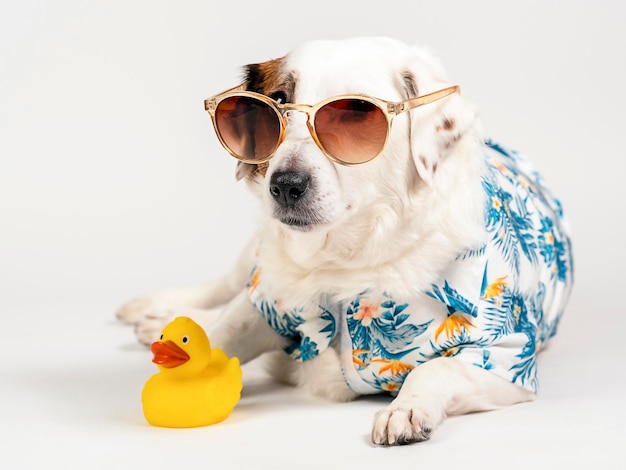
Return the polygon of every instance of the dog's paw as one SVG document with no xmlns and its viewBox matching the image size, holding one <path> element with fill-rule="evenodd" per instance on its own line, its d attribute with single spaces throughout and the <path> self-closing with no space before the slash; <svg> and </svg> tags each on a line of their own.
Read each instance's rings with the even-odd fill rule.
<svg viewBox="0 0 626 470">
<path fill-rule="evenodd" d="M 429 439 L 432 432 L 439 421 L 418 406 L 400 406 L 392 404 L 380 411 L 375 415 L 371 438 L 374 444 L 387 446 L 398 445 L 403 445 L 412 443 L 425 441 Z"/>
<path fill-rule="evenodd" d="M 158 340 L 164 327 L 178 315 L 178 310 L 167 308 L 155 308 L 147 313 L 140 321 L 135 324 L 134 332 L 138 341 L 146 345 L 149 345 Z"/>
<path fill-rule="evenodd" d="M 116 313 L 116 318 L 126 324 L 135 325 L 147 318 L 155 311 L 162 307 L 156 300 L 149 297 L 141 297 L 130 301 L 120 307 Z"/>
</svg>

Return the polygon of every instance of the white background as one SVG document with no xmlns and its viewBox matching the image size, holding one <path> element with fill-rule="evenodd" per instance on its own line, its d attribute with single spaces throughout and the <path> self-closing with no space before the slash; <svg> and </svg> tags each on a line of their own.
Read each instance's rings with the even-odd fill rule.
<svg viewBox="0 0 626 470">
<path fill-rule="evenodd" d="M 0 394 L 1 468 L 40 468 L 51 463 L 69 468 L 333 468 L 380 468 L 384 466 L 491 468 L 554 468 L 575 464 L 620 469 L 626 413 L 624 271 L 624 139 L 626 99 L 626 5 L 619 1 L 384 1 L 249 2 L 241 1 L 0 1 Z M 447 420 L 428 443 L 393 449 L 372 448 L 367 439 L 372 416 L 388 399 L 374 398 L 341 405 L 331 404 L 270 384 L 254 366 L 246 367 L 243 399 L 231 418 L 220 425 L 192 430 L 171 430 L 148 427 L 141 414 L 140 393 L 144 382 L 155 371 L 149 351 L 136 344 L 131 329 L 113 321 L 117 306 L 140 293 L 212 279 L 228 270 L 254 226 L 256 203 L 234 176 L 235 163 L 218 144 L 202 99 L 239 82 L 242 65 L 280 57 L 304 40 L 357 36 L 384 35 L 429 45 L 445 63 L 452 79 L 480 109 L 487 135 L 530 156 L 564 206 L 574 237 L 576 283 L 570 306 L 552 346 L 540 356 L 540 396 L 535 403 Z"/>
</svg>

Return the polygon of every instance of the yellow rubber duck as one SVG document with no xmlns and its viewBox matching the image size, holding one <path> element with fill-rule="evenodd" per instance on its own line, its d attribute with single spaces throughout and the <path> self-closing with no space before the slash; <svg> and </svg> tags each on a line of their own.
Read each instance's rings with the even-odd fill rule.
<svg viewBox="0 0 626 470">
<path fill-rule="evenodd" d="M 202 328 L 189 317 L 178 316 L 164 328 L 160 340 L 150 345 L 154 357 L 152 361 L 158 366 L 159 372 L 147 380 L 142 392 L 142 401 L 144 416 L 151 425 L 163 427 L 184 428 L 204 426 L 221 422 L 229 416 L 241 397 L 242 383 L 242 372 L 238 358 L 234 357 L 229 359 L 221 349 L 211 347 L 208 337 Z"/>
</svg>

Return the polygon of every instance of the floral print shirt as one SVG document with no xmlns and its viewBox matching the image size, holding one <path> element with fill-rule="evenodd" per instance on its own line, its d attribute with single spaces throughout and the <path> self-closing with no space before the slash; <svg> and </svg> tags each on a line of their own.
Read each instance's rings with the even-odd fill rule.
<svg viewBox="0 0 626 470">
<path fill-rule="evenodd" d="M 483 244 L 459 254 L 436 283 L 424 292 L 416 292 L 409 298 L 399 298 L 390 291 L 365 290 L 349 302 L 334 301 L 331 296 L 320 300 L 318 317 L 304 320 L 301 309 L 282 310 L 280 300 L 265 296 L 261 267 L 254 267 L 248 287 L 251 300 L 272 327 L 280 334 L 291 339 L 287 352 L 297 361 L 305 361 L 317 356 L 334 342 L 342 360 L 344 376 L 348 385 L 358 393 L 397 392 L 408 373 L 429 359 L 444 356 L 453 356 L 490 371 L 533 392 L 537 391 L 536 354 L 544 343 L 554 335 L 571 289 L 573 272 L 571 246 L 559 201 L 552 196 L 540 176 L 523 156 L 488 140 L 484 148 L 487 166 L 482 181 L 485 198 L 485 221 L 488 236 Z"/>
</svg>

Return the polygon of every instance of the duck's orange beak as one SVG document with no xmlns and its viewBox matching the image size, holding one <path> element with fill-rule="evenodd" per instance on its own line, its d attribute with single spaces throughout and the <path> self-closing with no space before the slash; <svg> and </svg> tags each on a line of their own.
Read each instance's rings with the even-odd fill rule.
<svg viewBox="0 0 626 470">
<path fill-rule="evenodd" d="M 157 341 L 151 344 L 151 351 L 154 355 L 152 362 L 167 368 L 174 368 L 187 362 L 190 357 L 185 351 L 172 341 L 169 340 L 165 342 Z"/>
</svg>

